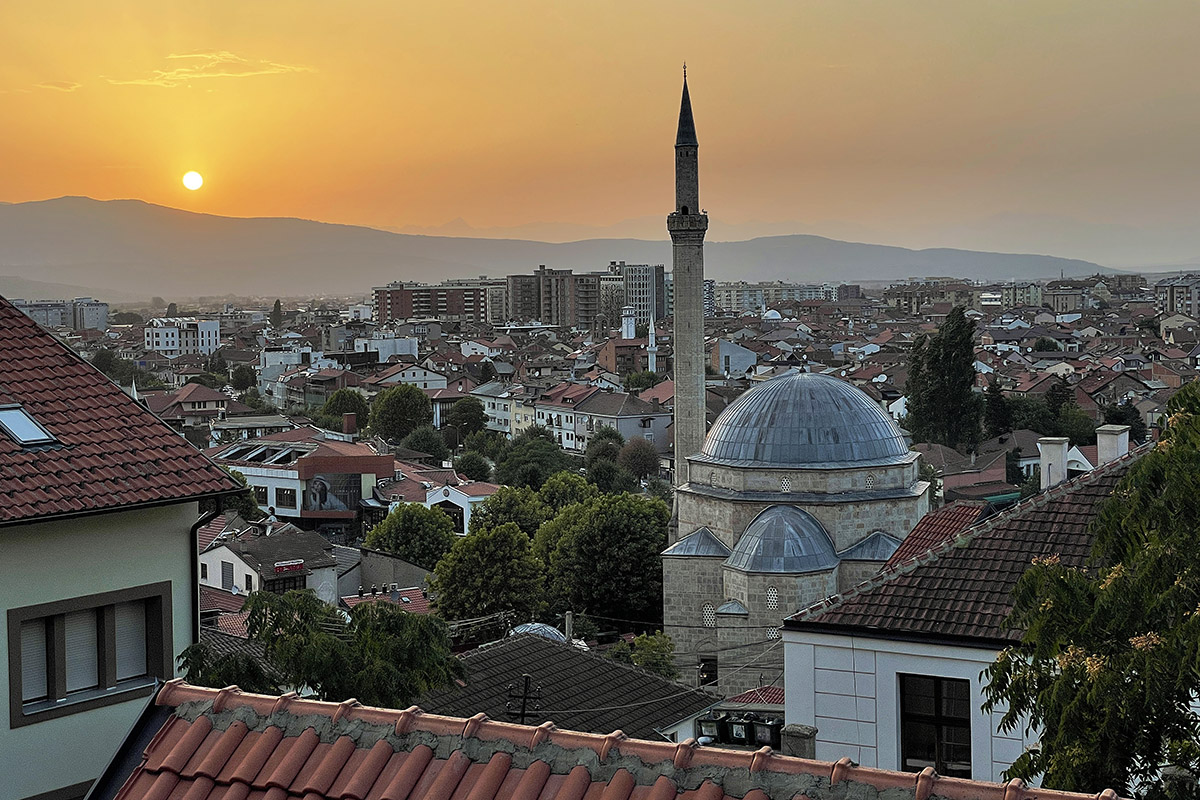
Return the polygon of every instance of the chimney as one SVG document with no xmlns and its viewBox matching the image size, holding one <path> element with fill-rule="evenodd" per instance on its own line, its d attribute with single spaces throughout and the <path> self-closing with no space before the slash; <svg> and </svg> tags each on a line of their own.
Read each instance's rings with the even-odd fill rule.
<svg viewBox="0 0 1200 800">
<path fill-rule="evenodd" d="M 364 588 L 361 584 L 358 587 L 358 595 L 359 597 L 363 597 L 364 593 Z"/>
<path fill-rule="evenodd" d="M 357 434 L 357 416 L 355 412 L 345 412 L 342 417 L 342 433 L 352 435 Z"/>
<path fill-rule="evenodd" d="M 1038 439 L 1037 444 L 1040 456 L 1040 488 L 1044 490 L 1067 480 L 1067 457 L 1069 446 L 1069 439 L 1065 437 L 1043 437 Z"/>
<path fill-rule="evenodd" d="M 1125 425 L 1107 424 L 1096 428 L 1097 444 L 1097 467 L 1115 460 L 1125 455 L 1129 449 L 1129 438 L 1130 426 Z"/>
</svg>

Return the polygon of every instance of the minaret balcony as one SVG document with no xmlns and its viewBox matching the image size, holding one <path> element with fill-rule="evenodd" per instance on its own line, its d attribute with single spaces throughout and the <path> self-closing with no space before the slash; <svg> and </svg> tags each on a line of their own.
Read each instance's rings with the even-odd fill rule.
<svg viewBox="0 0 1200 800">
<path fill-rule="evenodd" d="M 667 227 L 669 231 L 706 231 L 708 227 L 708 218 L 706 214 L 684 214 L 676 212 L 667 215 Z"/>
</svg>

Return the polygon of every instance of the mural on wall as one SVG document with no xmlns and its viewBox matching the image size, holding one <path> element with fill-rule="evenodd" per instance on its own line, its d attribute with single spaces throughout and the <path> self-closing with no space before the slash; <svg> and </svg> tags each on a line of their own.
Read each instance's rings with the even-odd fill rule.
<svg viewBox="0 0 1200 800">
<path fill-rule="evenodd" d="M 352 511 L 356 509 L 361 499 L 361 476 L 357 474 L 318 474 L 309 480 L 304 496 L 303 511 Z"/>
</svg>

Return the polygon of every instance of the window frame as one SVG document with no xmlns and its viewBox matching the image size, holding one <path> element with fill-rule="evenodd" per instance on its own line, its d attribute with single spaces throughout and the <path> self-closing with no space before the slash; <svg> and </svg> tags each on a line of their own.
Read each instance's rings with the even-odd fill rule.
<svg viewBox="0 0 1200 800">
<path fill-rule="evenodd" d="M 972 779 L 974 751 L 972 738 L 971 683 L 970 679 L 911 673 L 897 673 L 897 702 L 900 723 L 898 740 L 899 767 L 902 772 L 920 772 L 918 768 L 906 765 L 915 742 L 906 740 L 905 731 L 909 722 L 934 727 L 934 737 L 935 769 L 939 775 Z M 942 748 L 946 741 L 945 732 L 947 728 L 966 729 L 967 767 L 965 776 L 960 770 L 951 770 L 944 761 Z M 905 679 L 929 680 L 933 681 L 933 714 L 923 713 L 909 709 L 905 689 Z M 966 684 L 968 715 L 960 718 L 944 711 L 945 687 L 947 683 Z"/>
<path fill-rule="evenodd" d="M 9 727 L 13 729 L 147 696 L 152 693 L 157 682 L 174 676 L 174 656 L 172 582 L 164 581 L 145 585 L 16 608 L 7 610 L 8 651 Z M 89 609 L 97 611 L 99 637 L 97 653 L 98 688 L 69 693 L 65 689 L 65 632 L 63 622 L 66 614 Z M 116 604 L 137 601 L 146 602 L 146 674 L 120 681 L 116 680 L 115 609 Z M 21 624 L 40 619 L 47 620 L 47 679 L 48 699 L 30 702 L 28 711 L 23 700 L 23 673 L 21 639 Z"/>
</svg>

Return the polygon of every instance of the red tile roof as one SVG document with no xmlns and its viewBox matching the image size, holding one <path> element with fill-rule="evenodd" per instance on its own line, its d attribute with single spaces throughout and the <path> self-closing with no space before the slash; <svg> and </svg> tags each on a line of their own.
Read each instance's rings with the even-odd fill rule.
<svg viewBox="0 0 1200 800">
<path fill-rule="evenodd" d="M 887 562 L 884 569 L 897 565 L 929 551 L 948 539 L 954 537 L 978 521 L 989 505 L 985 500 L 961 500 L 947 505 L 924 516 L 904 539 L 900 546 Z"/>
<path fill-rule="evenodd" d="M 722 705 L 727 705 L 736 703 L 747 704 L 759 704 L 784 705 L 785 695 L 784 687 L 776 686 L 765 686 L 756 688 L 727 699 Z"/>
<path fill-rule="evenodd" d="M 602 735 L 492 721 L 482 714 L 466 719 L 426 714 L 416 707 L 403 711 L 364 707 L 353 700 L 337 703 L 248 694 L 233 687 L 221 690 L 193 687 L 175 679 L 167 683 L 98 784 L 94 797 L 122 800 L 265 798 L 272 800 L 588 800 L 763 800 L 798 796 L 813 800 L 886 793 L 894 800 L 922 800 L 934 796 L 948 800 L 1081 800 L 1088 796 L 1048 790 L 1027 790 L 1017 781 L 1005 785 L 936 776 L 931 769 L 918 774 L 859 767 L 846 758 L 836 764 L 776 755 L 767 747 L 754 752 L 697 746 L 693 739 L 680 743 L 629 739 L 619 732 Z M 137 762 L 138 740 L 150 742 Z"/>
<path fill-rule="evenodd" d="M 200 603 L 199 610 L 202 612 L 216 610 L 223 612 L 240 612 L 245 604 L 246 595 L 238 594 L 202 584 L 200 588 Z"/>
<path fill-rule="evenodd" d="M 57 445 L 25 448 L 0 432 L 0 525 L 149 504 L 176 503 L 240 489 L 234 480 L 106 377 L 5 300 L 0 297 L 0 404 L 18 404 L 55 438 Z"/>
</svg>

